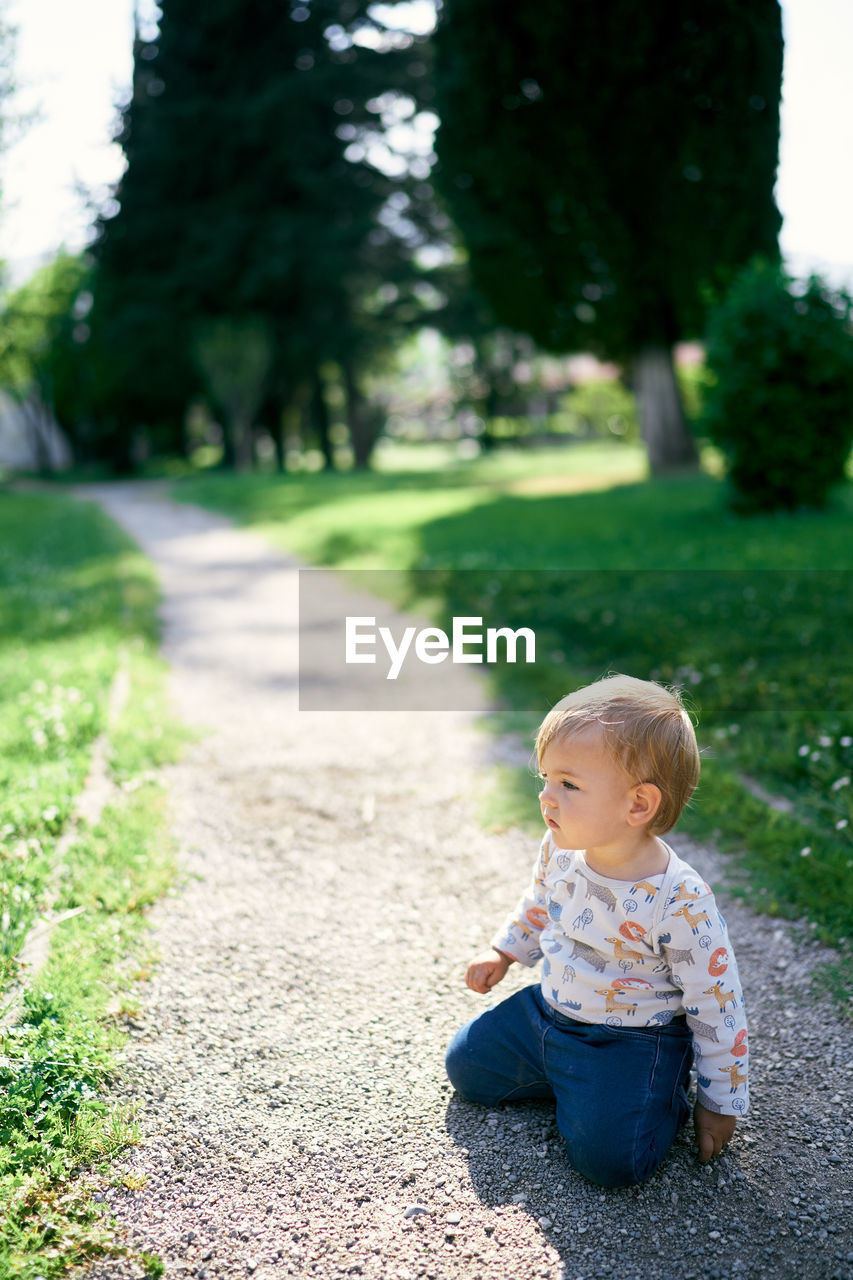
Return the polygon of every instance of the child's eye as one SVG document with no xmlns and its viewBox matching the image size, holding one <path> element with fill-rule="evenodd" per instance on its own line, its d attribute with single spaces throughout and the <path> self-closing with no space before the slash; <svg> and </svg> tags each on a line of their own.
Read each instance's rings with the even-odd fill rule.
<svg viewBox="0 0 853 1280">
<path fill-rule="evenodd" d="M 576 790 L 578 789 L 576 785 L 567 779 L 562 781 L 561 786 L 568 790 Z M 538 778 L 539 782 L 542 786 L 546 785 L 548 780 L 546 775 L 539 773 Z"/>
</svg>

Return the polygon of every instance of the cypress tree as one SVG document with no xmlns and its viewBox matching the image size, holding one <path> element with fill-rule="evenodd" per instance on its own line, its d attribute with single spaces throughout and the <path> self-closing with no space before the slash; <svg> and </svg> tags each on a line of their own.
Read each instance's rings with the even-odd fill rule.
<svg viewBox="0 0 853 1280">
<path fill-rule="evenodd" d="M 353 423 L 361 423 L 359 376 L 381 340 L 375 317 L 366 313 L 363 299 L 385 279 L 412 272 L 410 243 L 381 224 L 391 196 L 403 193 L 407 207 L 419 204 L 411 175 L 386 176 L 352 148 L 358 137 L 376 128 L 383 93 L 422 93 L 426 79 L 412 72 L 421 55 L 409 37 L 384 52 L 352 38 L 367 28 L 382 36 L 361 0 L 322 0 L 291 6 L 276 0 L 213 0 L 201 7 L 187 0 L 164 0 L 158 34 L 151 42 L 136 41 L 134 96 L 124 115 L 122 141 L 129 162 L 116 194 L 118 212 L 102 221 L 96 251 L 99 263 L 96 300 L 103 337 L 112 332 L 123 351 L 122 377 L 113 381 L 111 404 L 123 403 L 127 412 L 149 407 L 162 417 L 181 418 L 190 397 L 217 385 L 200 366 L 196 354 L 217 321 L 244 335 L 263 325 L 272 354 L 263 383 L 251 397 L 274 419 L 292 400 L 313 402 L 322 435 L 324 414 L 316 399 L 321 367 L 330 360 L 346 367 L 343 382 L 351 390 Z"/>
<path fill-rule="evenodd" d="M 674 342 L 702 334 L 706 306 L 753 254 L 776 258 L 780 218 L 773 197 L 778 148 L 782 39 L 779 2 L 633 0 L 542 0 L 531 6 L 492 0 L 443 0 L 436 40 L 439 184 L 466 242 L 472 277 L 502 323 L 527 332 L 547 350 L 590 350 L 631 368 L 652 468 L 658 472 L 693 461 L 696 450 L 684 422 L 671 362 Z"/>
</svg>

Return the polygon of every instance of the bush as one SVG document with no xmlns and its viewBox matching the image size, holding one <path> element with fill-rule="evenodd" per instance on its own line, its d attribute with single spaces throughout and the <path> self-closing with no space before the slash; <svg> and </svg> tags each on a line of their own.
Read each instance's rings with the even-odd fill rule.
<svg viewBox="0 0 853 1280">
<path fill-rule="evenodd" d="M 707 336 L 707 360 L 711 373 L 702 422 L 703 429 L 727 456 L 735 507 L 746 512 L 823 506 L 830 487 L 842 478 L 853 438 L 853 340 L 850 327 L 853 299 L 843 293 L 833 294 L 817 276 L 799 288 L 776 267 L 758 262 L 737 276 L 724 302 L 710 315 Z"/>
</svg>

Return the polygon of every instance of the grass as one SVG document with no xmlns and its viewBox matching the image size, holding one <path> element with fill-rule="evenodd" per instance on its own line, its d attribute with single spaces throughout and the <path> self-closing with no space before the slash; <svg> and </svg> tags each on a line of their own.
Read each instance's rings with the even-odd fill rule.
<svg viewBox="0 0 853 1280">
<path fill-rule="evenodd" d="M 465 519 L 506 495 L 517 495 L 523 503 L 527 492 L 540 490 L 543 484 L 559 484 L 571 492 L 583 487 L 603 489 L 617 481 L 642 479 L 647 467 L 640 449 L 628 444 L 617 450 L 596 443 L 534 453 L 497 452 L 473 461 L 447 461 L 437 470 L 416 469 L 411 461 L 397 472 L 354 472 L 334 474 L 300 472 L 283 478 L 273 475 L 236 476 L 212 472 L 175 483 L 174 496 L 219 510 L 253 526 L 312 563 L 350 568 L 407 568 L 420 558 L 422 531 L 442 519 Z"/>
<path fill-rule="evenodd" d="M 434 472 L 328 476 L 246 477 L 211 475 L 175 486 L 176 496 L 225 511 L 311 563 L 345 570 L 398 569 L 388 580 L 400 603 L 424 607 L 446 624 L 453 615 L 482 616 L 486 625 L 531 626 L 538 636 L 535 666 L 498 667 L 492 679 L 499 708 L 491 727 L 530 736 L 543 711 L 570 688 L 615 669 L 685 688 L 697 715 L 705 763 L 702 786 L 680 826 L 739 855 L 729 861 L 733 888 L 759 910 L 809 920 L 818 936 L 840 950 L 838 992 L 852 991 L 847 940 L 853 937 L 852 787 L 853 604 L 851 600 L 853 485 L 840 486 L 826 511 L 739 519 L 728 510 L 724 483 L 709 474 L 653 482 L 612 484 L 619 468 L 639 465 L 618 446 L 582 446 L 542 455 L 499 453 Z M 534 784 L 523 768 L 500 775 L 502 821 L 537 815 Z"/>
<path fill-rule="evenodd" d="M 123 645 L 154 645 L 155 584 L 144 562 L 105 517 L 68 500 L 4 492 L 0 494 L 0 738 L 0 864 L 2 868 L 3 940 L 0 952 L 0 983 L 14 972 L 14 957 L 40 906 L 57 839 L 68 824 L 74 799 L 83 786 L 95 738 L 105 730 L 109 691 Z"/>
<path fill-rule="evenodd" d="M 741 519 L 727 510 L 725 485 L 710 474 L 642 484 L 646 467 L 636 446 L 595 443 L 533 453 L 503 451 L 433 470 L 406 468 L 396 472 L 235 476 L 216 472 L 180 481 L 173 486 L 174 496 L 222 511 L 265 532 L 271 539 L 314 564 L 342 568 L 487 568 L 495 566 L 608 569 L 853 568 L 849 534 L 853 503 L 853 485 L 841 486 L 827 511 Z"/>
<path fill-rule="evenodd" d="M 108 1090 L 125 1037 L 125 1025 L 136 1013 L 133 985 L 151 962 L 144 932 L 144 908 L 163 892 L 173 876 L 172 856 L 162 836 L 162 791 L 150 783 L 120 805 L 106 810 L 98 826 L 73 844 L 57 906 L 83 906 L 83 912 L 61 925 L 61 939 L 41 972 L 25 993 L 22 1012 L 4 1038 L 0 1079 L 6 1094 L 0 1106 L 0 1191 L 5 1217 L 0 1243 L 0 1274 L 11 1277 L 59 1276 L 69 1267 L 99 1254 L 121 1251 L 108 1222 L 101 1216 L 92 1197 L 112 1157 L 138 1137 L 133 1113 L 109 1099 Z"/>
<path fill-rule="evenodd" d="M 132 985 L 150 964 L 144 930 L 144 911 L 169 884 L 175 869 L 164 835 L 163 794 L 155 779 L 158 766 L 175 755 L 181 735 L 166 717 L 162 664 L 156 653 L 156 588 L 150 566 L 100 510 L 62 497 L 0 491 L 0 697 L 0 773 L 0 888 L 3 904 L 2 984 L 7 994 L 0 1050 L 0 1274 L 13 1280 L 51 1279 L 94 1256 L 121 1249 L 92 1196 L 114 1153 L 137 1138 L 133 1116 L 109 1098 L 109 1087 L 133 1006 Z M 95 827 L 71 826 L 75 800 L 83 786 L 97 737 L 106 734 L 114 797 Z M 21 971 L 16 957 L 29 930 L 47 907 L 65 916 L 51 928 L 48 960 L 33 978 Z M 121 663 L 129 681 L 129 698 L 110 721 L 109 692 Z M 11 1012 L 12 979 L 24 982 L 23 994 Z"/>
</svg>

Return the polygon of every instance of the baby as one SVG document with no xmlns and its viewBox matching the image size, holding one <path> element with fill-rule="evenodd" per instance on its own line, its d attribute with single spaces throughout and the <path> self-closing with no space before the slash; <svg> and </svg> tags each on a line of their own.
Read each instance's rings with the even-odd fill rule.
<svg viewBox="0 0 853 1280">
<path fill-rule="evenodd" d="M 467 1100 L 489 1106 L 529 1098 L 555 1099 L 557 1123 L 573 1168 L 601 1186 L 625 1186 L 646 1180 L 662 1161 L 689 1111 L 686 1092 L 694 1056 L 699 1076 L 694 1126 L 701 1163 L 718 1154 L 733 1135 L 736 1117 L 747 1110 L 747 1036 L 743 1000 L 725 922 L 704 879 L 660 838 L 674 826 L 699 779 L 700 759 L 693 726 L 676 693 L 648 681 L 615 674 L 566 696 L 544 718 L 535 741 L 541 779 L 540 805 L 546 828 L 529 888 L 486 952 L 473 960 L 465 973 L 468 987 L 483 995 L 501 981 L 514 961 L 530 967 L 543 958 L 540 984 L 525 987 L 461 1028 L 448 1047 L 446 1066 L 451 1083 Z"/>
</svg>

